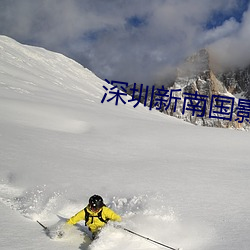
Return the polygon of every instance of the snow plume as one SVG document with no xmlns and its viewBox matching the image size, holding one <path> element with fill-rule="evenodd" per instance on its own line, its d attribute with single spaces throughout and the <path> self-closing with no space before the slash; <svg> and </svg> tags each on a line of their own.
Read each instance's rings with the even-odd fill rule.
<svg viewBox="0 0 250 250">
<path fill-rule="evenodd" d="M 235 17 L 235 12 L 245 11 L 242 7 L 242 1 L 234 0 L 218 0 L 203 1 L 190 0 L 174 1 L 170 0 L 118 1 L 87 0 L 83 1 L 69 1 L 65 0 L 59 1 L 50 0 L 46 1 L 33 1 L 29 0 L 19 1 L 11 1 L 5 0 L 0 2 L 0 33 L 13 37 L 19 41 L 48 48 L 55 51 L 61 52 L 75 59 L 90 69 L 103 79 L 127 81 L 131 84 L 135 82 L 146 84 L 151 84 L 155 82 L 164 80 L 170 69 L 182 60 L 196 51 L 210 44 L 219 42 L 219 48 L 229 47 L 229 51 L 245 41 L 245 46 L 241 47 L 240 55 L 244 55 L 244 51 L 248 51 L 249 32 L 245 32 L 248 26 L 247 11 L 242 23 Z M 222 24 L 217 21 L 222 16 L 225 20 Z M 213 22 L 214 29 L 206 28 Z"/>
<path fill-rule="evenodd" d="M 56 213 L 62 204 L 62 193 L 53 191 L 48 187 L 46 185 L 34 187 L 27 189 L 18 188 L 11 183 L 7 183 L 2 181 L 0 184 L 0 201 L 7 206 L 14 210 L 19 212 L 20 214 L 29 219 L 34 220 L 40 219 L 41 220 L 46 220 L 51 219 L 51 214 Z"/>
<path fill-rule="evenodd" d="M 143 195 L 120 198 L 112 197 L 106 197 L 107 206 L 119 213 L 123 218 L 122 227 L 123 227 L 146 237 L 150 237 L 154 240 L 174 246 L 182 245 L 186 250 L 197 249 L 206 246 L 207 241 L 209 242 L 213 236 L 213 230 L 200 222 L 188 221 L 182 220 L 181 215 L 176 214 L 173 208 L 166 206 L 166 198 L 162 195 Z M 15 187 L 10 184 L 0 184 L 0 201 L 7 206 L 23 215 L 25 217 L 34 221 L 39 220 L 45 222 L 49 229 L 48 236 L 56 241 L 57 234 L 64 226 L 65 220 L 84 207 L 82 203 L 65 200 L 65 194 L 52 192 L 50 188 L 45 185 L 24 191 Z M 121 228 L 116 228 L 114 223 L 110 223 L 102 230 L 97 241 L 92 244 L 87 236 L 89 233 L 83 222 L 80 222 L 79 226 L 75 228 L 68 228 L 62 240 L 81 244 L 79 249 L 90 249 L 95 250 L 100 249 L 116 249 L 121 246 L 124 250 L 129 249 L 153 249 L 158 245 L 125 231 Z M 62 215 L 57 218 L 56 214 Z M 123 243 L 126 242 L 126 247 Z"/>
</svg>

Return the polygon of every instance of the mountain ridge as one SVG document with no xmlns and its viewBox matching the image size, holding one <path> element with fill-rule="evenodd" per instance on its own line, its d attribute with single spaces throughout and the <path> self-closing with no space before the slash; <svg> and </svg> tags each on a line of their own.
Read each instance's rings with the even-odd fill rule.
<svg viewBox="0 0 250 250">
<path fill-rule="evenodd" d="M 214 63 L 214 59 L 211 55 L 209 49 L 201 49 L 201 50 L 193 54 L 177 67 L 175 80 L 170 85 L 162 83 L 161 85 L 169 91 L 169 95 L 173 90 L 180 89 L 181 91 L 174 96 L 179 99 L 175 108 L 172 103 L 169 105 L 169 109 L 160 108 L 159 111 L 197 125 L 213 127 L 229 128 L 249 130 L 249 122 L 245 119 L 241 117 L 239 119 L 238 115 L 242 116 L 243 112 L 249 112 L 250 108 L 250 104 L 240 113 L 237 112 L 240 98 L 246 100 L 250 99 L 250 66 L 243 68 L 224 69 Z M 185 110 L 184 102 L 188 100 L 184 93 L 192 95 L 197 95 L 196 101 L 196 105 L 199 105 L 199 100 L 197 98 L 201 95 L 207 96 L 206 109 L 204 110 L 204 116 L 200 117 L 192 111 Z M 214 96 L 221 96 L 224 104 L 228 101 L 225 99 L 231 100 L 232 108 L 227 105 L 224 107 L 227 109 L 231 108 L 231 119 L 216 114 L 216 118 L 211 115 L 211 108 L 213 104 L 211 101 Z M 155 85 L 155 87 L 159 92 L 160 84 Z M 170 95 L 167 99 L 165 96 L 165 101 L 170 101 Z M 155 94 L 157 95 L 157 90 L 155 90 Z M 201 97 L 203 100 L 205 97 Z"/>
</svg>

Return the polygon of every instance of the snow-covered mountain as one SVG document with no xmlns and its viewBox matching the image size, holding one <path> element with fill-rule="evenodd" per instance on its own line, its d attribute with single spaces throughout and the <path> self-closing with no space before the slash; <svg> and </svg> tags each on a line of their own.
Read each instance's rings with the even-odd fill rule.
<svg viewBox="0 0 250 250">
<path fill-rule="evenodd" d="M 197 125 L 212 127 L 231 128 L 238 129 L 249 130 L 250 126 L 250 119 L 249 115 L 250 107 L 250 67 L 234 69 L 227 69 L 222 65 L 218 65 L 208 49 L 203 49 L 189 57 L 178 67 L 175 80 L 171 83 L 167 83 L 155 84 L 153 93 L 146 94 L 146 88 L 143 89 L 143 97 L 147 96 L 147 106 L 155 106 L 159 111 Z M 133 94 L 133 86 L 129 86 L 128 93 Z M 153 95 L 153 104 L 150 102 Z M 143 104 L 145 98 L 141 98 Z M 240 112 L 238 108 L 241 108 L 241 114 Z"/>
<path fill-rule="evenodd" d="M 218 73 L 214 68 L 209 51 L 205 49 L 200 50 L 200 51 L 186 59 L 186 60 L 178 69 L 177 77 L 173 85 L 170 89 L 182 89 L 178 96 L 181 98 L 177 105 L 176 112 L 172 115 L 192 123 L 204 126 L 215 127 L 245 129 L 249 128 L 249 122 L 244 119 L 242 123 L 237 121 L 237 117 L 241 122 L 242 118 L 238 117 L 238 111 L 237 109 L 239 100 L 228 84 L 226 84 L 226 80 L 221 77 L 223 73 Z M 194 97 L 195 93 L 197 94 L 197 98 L 192 101 L 199 106 L 189 107 L 191 101 L 187 99 L 185 104 L 185 98 Z M 203 100 L 207 100 L 205 105 Z M 166 113 L 170 114 L 168 109 Z M 190 111 L 186 108 L 192 109 Z"/>
<path fill-rule="evenodd" d="M 106 204 L 122 216 L 123 226 L 138 233 L 175 248 L 181 247 L 185 250 L 208 250 L 217 249 L 224 250 L 249 250 L 250 186 L 249 157 L 248 150 L 250 134 L 240 131 L 206 128 L 192 125 L 141 105 L 134 108 L 133 102 L 121 103 L 116 106 L 114 101 L 100 103 L 106 90 L 102 86 L 110 87 L 91 72 L 65 56 L 39 48 L 22 45 L 8 37 L 0 36 L 0 45 L 0 202 L 1 220 L 0 249 L 68 249 L 96 250 L 113 249 L 130 250 L 142 249 L 146 250 L 163 249 L 160 246 L 110 225 L 105 228 L 95 242 L 91 243 L 84 234 L 84 222 L 68 230 L 62 239 L 49 239 L 35 220 L 39 220 L 52 229 L 59 220 L 58 216 L 68 218 L 83 208 L 87 204 L 89 196 L 96 193 L 102 195 Z M 131 97 L 123 96 L 126 101 Z"/>
</svg>

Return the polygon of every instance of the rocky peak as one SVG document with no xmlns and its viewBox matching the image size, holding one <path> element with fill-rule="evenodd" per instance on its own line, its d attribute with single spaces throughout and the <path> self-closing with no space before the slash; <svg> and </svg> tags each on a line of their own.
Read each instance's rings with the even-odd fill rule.
<svg viewBox="0 0 250 250">
<path fill-rule="evenodd" d="M 206 49 L 202 49 L 193 55 L 189 57 L 181 64 L 177 70 L 177 77 L 193 77 L 193 76 L 206 74 L 210 69 L 210 65 L 209 54 L 207 50 Z"/>
<path fill-rule="evenodd" d="M 181 93 L 177 96 L 181 98 L 177 105 L 176 112 L 162 111 L 177 117 L 198 125 L 209 126 L 233 128 L 240 128 L 249 129 L 249 122 L 238 123 L 235 119 L 237 119 L 237 112 L 236 108 L 238 103 L 237 97 L 246 98 L 247 100 L 250 96 L 250 66 L 245 69 L 238 70 L 240 69 L 217 73 L 215 67 L 212 63 L 211 57 L 208 50 L 202 49 L 193 55 L 187 58 L 184 63 L 179 66 L 176 79 L 170 89 L 181 89 Z M 215 94 L 227 98 L 233 98 L 234 100 L 233 112 L 231 121 L 221 119 L 218 115 L 218 119 L 212 118 L 209 117 L 212 99 Z M 206 101 L 206 108 L 203 118 L 196 115 L 191 111 L 186 111 L 183 115 L 183 107 L 185 100 L 184 93 L 187 93 L 207 96 Z"/>
<path fill-rule="evenodd" d="M 177 70 L 177 77 L 175 81 L 180 87 L 184 87 L 191 84 L 195 82 L 197 86 L 197 91 L 201 92 L 201 94 L 209 94 L 210 97 L 213 94 L 226 93 L 226 89 L 222 82 L 218 79 L 213 71 L 211 66 L 211 62 L 209 53 L 207 49 L 202 49 L 186 59 L 184 63 L 179 66 Z"/>
<path fill-rule="evenodd" d="M 236 96 L 240 96 L 243 98 L 250 99 L 250 64 L 248 67 L 228 70 L 217 74 L 217 78 L 224 83 L 226 87 L 229 92 Z"/>
<path fill-rule="evenodd" d="M 222 72 L 216 69 L 222 68 L 216 66 L 207 49 L 203 49 L 189 57 L 178 67 L 176 77 L 172 84 L 167 83 L 160 86 L 156 85 L 154 89 L 154 95 L 153 103 L 158 110 L 169 115 L 179 118 L 197 125 L 215 127 L 232 128 L 249 130 L 250 125 L 246 118 L 243 123 L 237 121 L 237 114 L 238 98 L 246 99 L 250 99 L 250 66 L 244 69 L 230 70 Z M 168 96 L 164 97 L 164 105 L 159 104 L 159 99 L 163 91 L 162 87 L 169 91 Z M 141 102 L 149 104 L 151 103 L 150 98 L 152 94 L 145 95 L 145 89 L 143 91 Z M 197 112 L 187 108 L 188 101 L 191 105 L 198 107 L 200 106 L 201 111 Z M 231 116 L 227 119 L 223 119 L 223 113 L 227 113 L 230 109 Z M 217 115 L 211 115 L 211 110 L 214 105 L 216 109 L 214 113 Z M 173 92 L 173 99 L 169 98 Z M 143 100 L 145 96 L 148 100 Z M 219 114 L 218 110 L 220 110 L 222 114 Z M 221 100 L 217 97 L 222 97 Z"/>
</svg>

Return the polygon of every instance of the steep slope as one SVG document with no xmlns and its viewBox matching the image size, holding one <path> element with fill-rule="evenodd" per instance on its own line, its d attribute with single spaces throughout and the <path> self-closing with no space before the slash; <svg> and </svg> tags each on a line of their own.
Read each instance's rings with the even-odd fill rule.
<svg viewBox="0 0 250 250">
<path fill-rule="evenodd" d="M 250 179 L 248 150 L 250 134 L 232 130 L 213 129 L 194 126 L 177 119 L 139 105 L 133 109 L 133 103 L 115 105 L 115 101 L 100 103 L 105 92 L 103 86 L 104 82 L 82 66 L 61 55 L 38 48 L 22 45 L 6 37 L 0 37 L 1 54 L 0 65 L 0 192 L 1 230 L 0 245 L 5 249 L 88 249 L 96 250 L 115 249 L 129 250 L 134 249 L 161 249 L 160 247 L 115 228 L 110 225 L 103 230 L 98 240 L 91 244 L 84 235 L 84 223 L 72 228 L 62 240 L 50 240 L 42 231 L 36 220 L 40 220 L 52 228 L 59 219 L 57 215 L 67 218 L 77 212 L 85 206 L 90 195 L 97 193 L 103 196 L 106 204 L 123 217 L 122 225 L 132 230 L 173 247 L 181 247 L 186 250 L 238 249 L 249 250 L 249 225 L 248 221 L 250 208 L 249 195 Z M 9 237 L 18 232 L 18 238 L 10 242 Z"/>
</svg>

